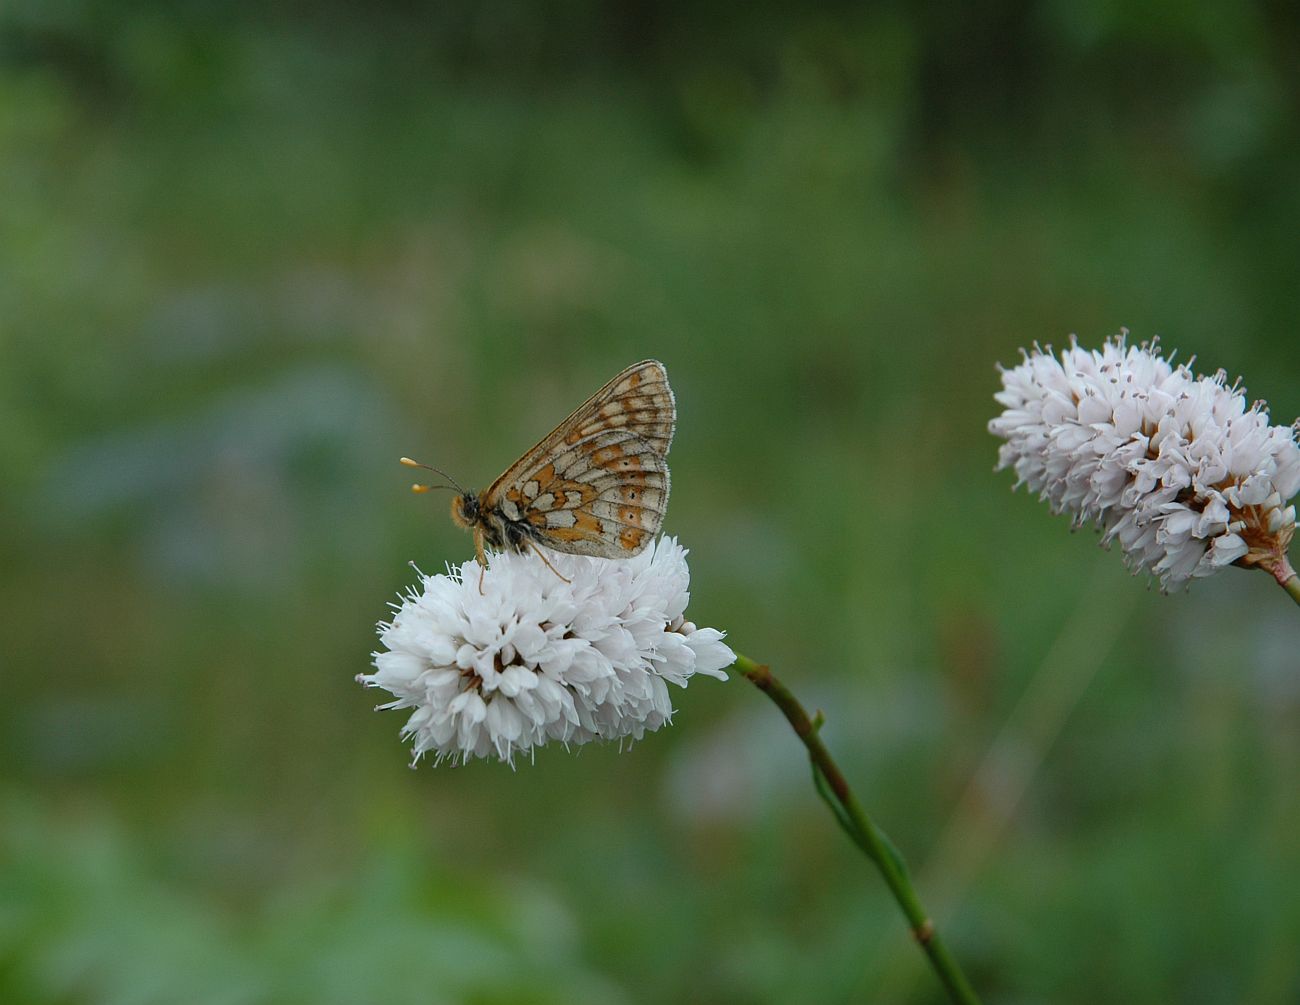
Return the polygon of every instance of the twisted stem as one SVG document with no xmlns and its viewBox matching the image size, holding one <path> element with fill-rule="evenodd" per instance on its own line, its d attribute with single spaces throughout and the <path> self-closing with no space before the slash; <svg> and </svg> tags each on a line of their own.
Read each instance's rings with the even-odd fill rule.
<svg viewBox="0 0 1300 1005">
<path fill-rule="evenodd" d="M 922 907 L 905 862 L 886 834 L 873 823 L 857 799 L 820 737 L 821 715 L 814 721 L 792 693 L 766 667 L 738 654 L 733 669 L 749 679 L 778 706 L 807 750 L 813 767 L 815 785 L 843 829 L 877 867 L 906 918 L 913 936 L 926 955 L 952 1001 L 961 1005 L 979 1005 L 979 1000 L 960 967 L 937 932 L 934 922 Z"/>
<path fill-rule="evenodd" d="M 1293 572 L 1289 579 L 1281 583 L 1284 588 L 1299 605 L 1300 603 L 1300 576 Z"/>
<path fill-rule="evenodd" d="M 1260 564 L 1295 601 L 1300 605 L 1300 577 L 1291 565 L 1285 551 Z"/>
</svg>

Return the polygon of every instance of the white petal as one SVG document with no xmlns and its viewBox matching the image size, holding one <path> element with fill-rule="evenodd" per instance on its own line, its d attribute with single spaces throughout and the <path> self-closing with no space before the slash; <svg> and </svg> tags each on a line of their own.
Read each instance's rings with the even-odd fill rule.
<svg viewBox="0 0 1300 1005">
<path fill-rule="evenodd" d="M 721 669 L 735 659 L 715 628 L 697 629 L 683 617 L 690 591 L 686 552 L 674 539 L 661 539 L 630 560 L 612 561 L 565 555 L 547 555 L 560 577 L 536 555 L 492 555 L 479 593 L 478 564 L 469 561 L 447 575 L 425 577 L 380 632 L 386 649 L 375 656 L 375 672 L 357 677 L 364 684 L 388 689 L 395 697 L 390 707 L 411 709 L 402 734 L 410 738 L 414 756 L 458 760 L 491 755 L 506 761 L 552 739 L 575 744 L 598 738 L 636 738 L 667 723 L 672 713 L 667 682 L 683 687 L 696 672 L 724 678 Z"/>
</svg>

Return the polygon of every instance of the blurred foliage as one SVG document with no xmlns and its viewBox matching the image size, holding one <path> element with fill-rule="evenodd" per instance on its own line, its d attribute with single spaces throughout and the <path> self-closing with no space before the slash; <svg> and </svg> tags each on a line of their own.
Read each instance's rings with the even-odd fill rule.
<svg viewBox="0 0 1300 1005">
<path fill-rule="evenodd" d="M 694 613 L 829 711 L 828 738 L 869 807 L 913 861 L 959 955 L 990 1002 L 1293 1002 L 1300 998 L 1300 797 L 1300 624 L 1267 578 L 1233 571 L 1172 598 L 1156 595 L 992 470 L 993 365 L 1033 340 L 1097 342 L 1123 325 L 1244 378 L 1282 422 L 1299 413 L 1300 14 L 1280 2 L 751 5 L 659 3 L 267 5 L 143 0 L 11 0 L 0 11 L 0 556 L 7 699 L 0 713 L 0 999 L 27 1002 L 939 1001 L 884 891 L 818 805 L 793 739 L 744 682 L 690 688 L 673 727 L 626 752 L 544 750 L 532 765 L 406 771 L 395 717 L 355 685 L 387 603 L 414 575 L 470 550 L 439 507 L 409 496 L 396 456 L 411 453 L 482 485 L 618 367 L 652 354 L 669 366 L 681 411 L 668 528 L 693 549 Z M 1045 681 L 1069 696 L 1058 722 L 1019 704 Z"/>
</svg>

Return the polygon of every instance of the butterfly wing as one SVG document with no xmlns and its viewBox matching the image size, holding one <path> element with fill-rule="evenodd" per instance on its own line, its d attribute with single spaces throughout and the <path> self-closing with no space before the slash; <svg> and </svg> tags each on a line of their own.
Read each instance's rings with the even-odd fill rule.
<svg viewBox="0 0 1300 1005">
<path fill-rule="evenodd" d="M 671 485 L 666 457 L 675 429 L 675 402 L 663 365 L 649 359 L 627 368 L 605 385 L 510 468 L 482 495 L 485 506 L 498 507 L 508 519 L 529 521 L 541 543 L 557 551 L 608 558 L 627 558 L 640 552 L 661 527 Z"/>
</svg>

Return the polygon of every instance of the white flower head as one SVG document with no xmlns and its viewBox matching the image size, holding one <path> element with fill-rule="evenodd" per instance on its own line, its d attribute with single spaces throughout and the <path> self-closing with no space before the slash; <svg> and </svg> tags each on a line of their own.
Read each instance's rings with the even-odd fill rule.
<svg viewBox="0 0 1300 1005">
<path fill-rule="evenodd" d="M 1076 525 L 1094 521 L 1103 531 L 1103 545 L 1118 540 L 1132 569 L 1157 575 L 1166 591 L 1231 564 L 1272 567 L 1284 558 L 1295 527 L 1295 507 L 1287 504 L 1300 489 L 1299 426 L 1272 426 L 1262 401 L 1248 406 L 1243 387 L 1228 384 L 1224 371 L 1202 377 L 1162 356 L 1157 341 L 1129 347 L 1123 331 L 1097 351 L 1080 348 L 1074 341 L 1058 358 L 1036 345 L 1019 366 L 1001 370 L 1003 389 L 994 396 L 1005 410 L 988 424 L 991 432 L 1007 441 L 1000 447 L 998 468 L 1014 468 L 1019 481 L 1058 511 L 1071 514 Z"/>
<path fill-rule="evenodd" d="M 378 628 L 385 651 L 374 653 L 374 673 L 357 676 L 358 682 L 390 691 L 396 699 L 378 707 L 413 710 L 401 733 L 413 741 L 413 764 L 428 753 L 437 761 L 495 756 L 506 763 L 552 740 L 569 745 L 597 739 L 636 739 L 669 721 L 673 712 L 667 683 L 684 687 L 698 673 L 726 680 L 723 670 L 736 659 L 716 628 L 699 628 L 685 619 L 689 580 L 686 552 L 674 538 L 662 538 L 633 558 L 612 560 L 548 553 L 548 559 L 563 579 L 534 552 L 493 554 L 480 584 L 480 567 L 473 559 L 440 575 L 425 576 L 397 607 L 393 619 Z"/>
</svg>

